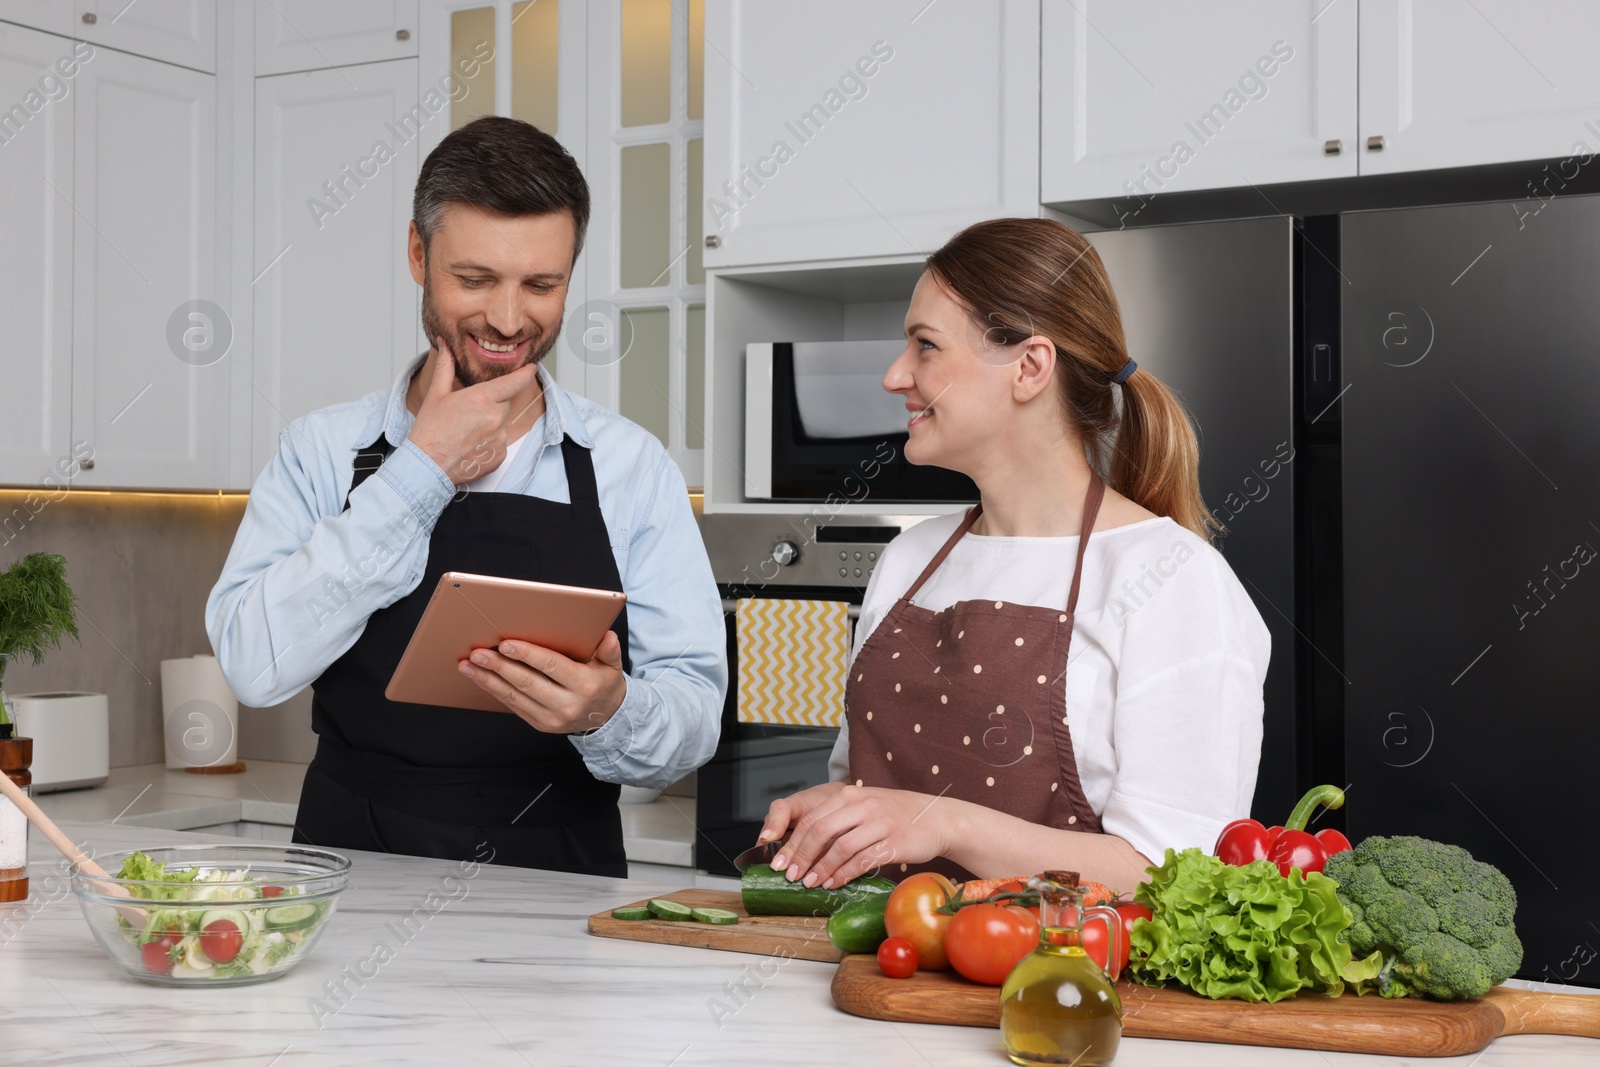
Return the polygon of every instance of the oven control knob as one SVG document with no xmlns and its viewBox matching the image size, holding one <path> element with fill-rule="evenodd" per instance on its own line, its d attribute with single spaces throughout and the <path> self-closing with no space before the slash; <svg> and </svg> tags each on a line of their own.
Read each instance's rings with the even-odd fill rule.
<svg viewBox="0 0 1600 1067">
<path fill-rule="evenodd" d="M 772 549 L 771 556 L 772 560 L 781 566 L 788 566 L 794 564 L 800 556 L 799 548 L 791 541 L 785 540 L 776 543 Z"/>
</svg>

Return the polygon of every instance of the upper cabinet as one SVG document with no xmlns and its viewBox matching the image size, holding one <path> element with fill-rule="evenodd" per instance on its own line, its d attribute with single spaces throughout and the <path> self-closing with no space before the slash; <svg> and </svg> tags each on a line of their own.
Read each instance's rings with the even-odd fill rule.
<svg viewBox="0 0 1600 1067">
<path fill-rule="evenodd" d="M 1042 16 L 1041 193 L 1046 203 L 1118 198 L 1120 217 L 1135 215 L 1144 198 L 1162 193 L 1346 177 L 1357 174 L 1357 5 L 1351 0 L 1229 0 L 1224 4 L 1176 5 L 1166 0 L 1079 0 L 1075 3 L 1045 3 Z"/>
<path fill-rule="evenodd" d="M 1600 144 L 1593 125 L 1600 114 L 1600 67 L 1594 60 L 1594 42 L 1600 38 L 1600 7 L 1591 0 L 1472 0 L 1360 0 L 1361 173 L 1376 174 L 1566 157 L 1592 154 Z"/>
<path fill-rule="evenodd" d="M 181 67 L 100 48 L 75 77 L 73 181 L 59 192 L 72 197 L 72 437 L 93 447 L 95 464 L 76 479 L 78 486 L 214 488 L 226 482 L 230 441 L 227 415 L 233 332 L 218 291 L 215 156 L 215 78 Z"/>
<path fill-rule="evenodd" d="M 418 56 L 418 0 L 294 0 L 273 0 L 255 6 L 255 72 L 258 76 L 337 67 Z"/>
<path fill-rule="evenodd" d="M 926 253 L 972 222 L 998 215 L 1038 215 L 1039 1 L 931 3 L 926 0 L 827 0 L 799 5 L 746 0 L 706 0 L 704 226 L 706 267 Z"/>
<path fill-rule="evenodd" d="M 1589 45 L 1600 36 L 1600 6 L 1589 0 L 1547 0 L 1536 5 L 1509 0 L 1233 0 L 1181 6 L 1166 0 L 1079 0 L 1045 4 L 1042 15 L 1041 194 L 1047 204 L 1108 200 L 1124 223 L 1154 194 L 1274 184 L 1590 155 L 1600 146 L 1600 128 L 1585 129 L 1600 113 L 1600 74 Z"/>
<path fill-rule="evenodd" d="M 15 0 L 4 7 L 18 9 L 18 21 L 83 39 L 101 46 L 210 73 L 216 72 L 216 0 L 69 0 Z"/>
<path fill-rule="evenodd" d="M 417 337 L 419 289 L 410 276 L 406 254 L 412 190 L 419 165 L 415 135 L 403 140 L 395 120 L 416 105 L 417 60 L 396 61 L 261 78 L 256 82 L 254 246 L 259 275 L 250 289 L 253 305 L 252 474 L 265 466 L 285 425 L 308 412 L 389 386 L 403 367 L 421 351 Z M 376 153 L 374 137 L 381 139 L 387 151 Z"/>
<path fill-rule="evenodd" d="M 70 467 L 72 304 L 72 107 L 63 99 L 51 100 L 40 88 L 77 76 L 89 47 L 60 38 L 17 26 L 0 24 L 0 100 L 17 101 L 27 121 L 19 122 L 14 113 L 0 117 L 0 205 L 0 250 L 0 321 L 6 333 L 0 368 L 4 370 L 5 411 L 0 420 L 0 481 L 39 485 L 65 459 Z"/>
</svg>

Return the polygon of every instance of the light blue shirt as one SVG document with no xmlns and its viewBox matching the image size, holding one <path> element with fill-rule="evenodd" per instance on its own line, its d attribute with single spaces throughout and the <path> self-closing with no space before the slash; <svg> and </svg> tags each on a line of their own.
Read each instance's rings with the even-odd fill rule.
<svg viewBox="0 0 1600 1067">
<path fill-rule="evenodd" d="M 358 640 L 371 614 L 411 593 L 423 579 L 431 532 L 445 506 L 460 491 L 433 460 L 406 438 L 415 419 L 406 407 L 406 392 L 420 359 L 390 389 L 311 413 L 282 430 L 275 454 L 255 484 L 226 564 L 206 604 L 206 628 L 225 677 L 237 698 L 253 707 L 275 704 L 304 689 Z M 560 444 L 565 434 L 591 451 L 601 508 L 626 596 L 631 667 L 622 704 L 610 721 L 591 733 L 569 737 L 597 779 L 660 789 L 708 760 L 716 748 L 727 677 L 725 628 L 720 600 L 681 474 L 655 436 L 615 413 L 564 390 L 540 367 L 546 405 L 496 490 L 570 503 Z M 382 432 L 395 449 L 374 475 L 351 493 L 353 456 Z"/>
</svg>

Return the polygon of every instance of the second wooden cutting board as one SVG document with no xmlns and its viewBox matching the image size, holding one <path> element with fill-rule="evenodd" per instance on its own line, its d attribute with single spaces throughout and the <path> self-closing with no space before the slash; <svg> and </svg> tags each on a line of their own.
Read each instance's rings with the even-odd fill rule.
<svg viewBox="0 0 1600 1067">
<path fill-rule="evenodd" d="M 620 920 L 612 917 L 610 910 L 590 915 L 587 926 L 589 933 L 605 937 L 837 963 L 843 956 L 828 940 L 825 918 L 790 916 L 749 916 L 744 910 L 739 892 L 701 889 L 683 889 L 660 896 L 693 907 L 712 907 L 732 911 L 740 917 L 736 924 L 719 926 L 693 921 L 645 920 Z"/>
</svg>

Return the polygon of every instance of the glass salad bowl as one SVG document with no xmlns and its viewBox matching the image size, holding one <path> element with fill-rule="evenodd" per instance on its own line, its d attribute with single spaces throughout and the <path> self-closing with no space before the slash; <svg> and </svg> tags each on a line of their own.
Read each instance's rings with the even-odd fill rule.
<svg viewBox="0 0 1600 1067">
<path fill-rule="evenodd" d="M 74 868 L 71 888 L 95 937 L 106 954 L 136 979 L 160 985 L 245 985 L 283 976 L 308 954 L 334 913 L 337 897 L 346 888 L 351 862 L 337 853 L 305 846 L 198 844 L 113 853 L 96 857 L 106 870 L 120 876 L 104 878 Z M 131 898 L 115 893 L 116 885 L 129 891 Z"/>
</svg>

